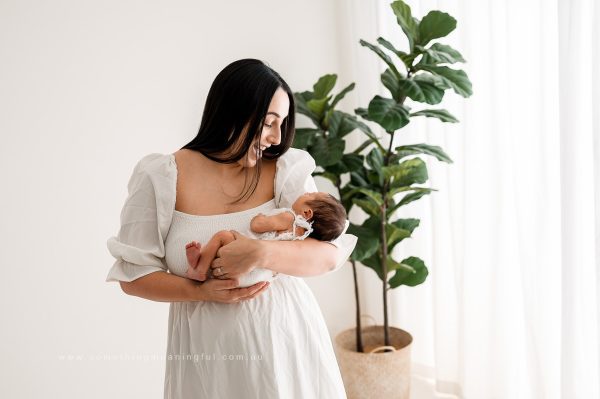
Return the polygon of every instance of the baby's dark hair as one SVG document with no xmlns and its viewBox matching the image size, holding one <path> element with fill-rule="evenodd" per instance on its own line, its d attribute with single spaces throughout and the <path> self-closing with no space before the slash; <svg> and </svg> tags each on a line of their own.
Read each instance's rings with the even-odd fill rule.
<svg viewBox="0 0 600 399">
<path fill-rule="evenodd" d="M 344 229 L 347 217 L 346 210 L 339 200 L 329 194 L 321 198 L 307 201 L 306 204 L 313 210 L 312 226 L 313 230 L 308 236 L 323 241 L 330 241 L 341 235 Z"/>
</svg>

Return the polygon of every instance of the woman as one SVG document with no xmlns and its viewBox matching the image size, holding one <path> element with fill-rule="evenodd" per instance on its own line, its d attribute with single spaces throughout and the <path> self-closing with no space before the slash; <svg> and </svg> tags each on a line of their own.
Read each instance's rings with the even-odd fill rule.
<svg viewBox="0 0 600 399">
<path fill-rule="evenodd" d="M 108 239 L 109 252 L 117 259 L 106 281 L 119 281 L 125 293 L 153 300 L 170 302 L 169 322 L 164 397 L 172 398 L 345 398 L 345 392 L 324 320 L 314 296 L 300 277 L 319 275 L 340 268 L 354 248 L 356 237 L 346 234 L 331 242 L 323 242 L 310 238 L 298 241 L 259 241 L 247 237 L 250 219 L 256 214 L 279 207 L 288 207 L 301 193 L 317 191 L 313 178 L 314 161 L 307 152 L 290 148 L 294 134 L 294 100 L 290 88 L 278 74 L 259 60 L 245 59 L 230 63 L 215 79 L 208 94 L 199 132 L 192 141 L 173 154 L 149 154 L 139 161 L 128 184 L 129 195 L 121 213 L 121 226 L 118 236 Z M 211 266 L 216 278 L 199 282 L 184 278 L 187 267 L 185 244 L 193 239 L 205 244 L 218 230 L 235 230 L 236 240 L 220 248 Z M 244 288 L 238 287 L 238 278 L 258 268 L 270 269 L 278 275 L 271 283 L 259 282 Z"/>
</svg>

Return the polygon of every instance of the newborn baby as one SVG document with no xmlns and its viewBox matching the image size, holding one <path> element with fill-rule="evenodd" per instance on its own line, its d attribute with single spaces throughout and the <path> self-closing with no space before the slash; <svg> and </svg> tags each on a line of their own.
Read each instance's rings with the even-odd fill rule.
<svg viewBox="0 0 600 399">
<path fill-rule="evenodd" d="M 343 233 L 347 216 L 343 205 L 334 197 L 327 193 L 321 192 L 304 193 L 292 204 L 292 208 L 278 208 L 271 211 L 267 214 L 258 214 L 251 220 L 250 227 L 251 231 L 255 233 L 257 239 L 272 240 L 302 240 L 309 236 L 322 241 L 331 241 Z M 200 243 L 193 241 L 186 245 L 186 254 L 188 261 L 188 269 L 185 274 L 188 278 L 201 281 L 202 272 L 207 270 L 208 278 L 212 278 L 210 264 L 215 257 L 218 249 L 234 240 L 234 235 L 228 230 L 221 230 L 214 235 L 208 243 L 201 249 Z M 271 281 L 276 274 L 267 269 L 257 268 L 239 278 L 239 287 L 249 286 L 259 281 Z"/>
</svg>

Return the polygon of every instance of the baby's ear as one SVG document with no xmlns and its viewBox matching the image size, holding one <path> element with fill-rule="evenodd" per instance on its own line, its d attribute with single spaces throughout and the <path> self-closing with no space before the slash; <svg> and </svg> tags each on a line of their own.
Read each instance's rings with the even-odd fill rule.
<svg viewBox="0 0 600 399">
<path fill-rule="evenodd" d="M 313 217 L 313 213 L 312 209 L 308 208 L 306 208 L 303 212 L 303 214 L 304 218 L 308 220 L 312 218 Z"/>
</svg>

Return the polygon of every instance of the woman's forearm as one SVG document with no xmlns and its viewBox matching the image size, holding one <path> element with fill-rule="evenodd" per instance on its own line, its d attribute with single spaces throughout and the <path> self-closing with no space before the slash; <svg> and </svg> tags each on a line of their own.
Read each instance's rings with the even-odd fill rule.
<svg viewBox="0 0 600 399">
<path fill-rule="evenodd" d="M 263 262 L 265 268 L 284 274 L 301 277 L 315 276 L 329 272 L 336 266 L 336 257 L 338 249 L 334 245 L 311 238 L 304 239 L 306 240 L 282 241 L 262 241 L 264 253 Z"/>
<path fill-rule="evenodd" d="M 160 271 L 151 273 L 130 282 L 120 282 L 123 291 L 129 295 L 136 296 L 147 299 L 160 302 L 171 302 L 198 301 L 202 300 L 199 287 L 201 283 L 193 280 L 181 277 L 165 272 Z"/>
</svg>

